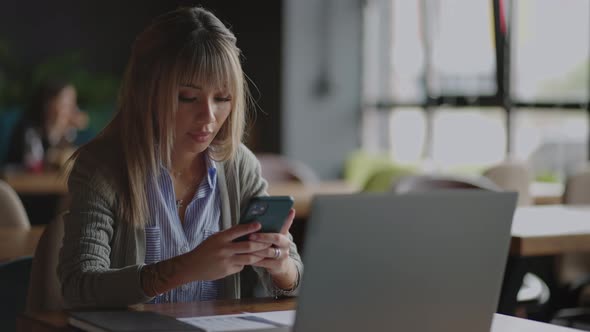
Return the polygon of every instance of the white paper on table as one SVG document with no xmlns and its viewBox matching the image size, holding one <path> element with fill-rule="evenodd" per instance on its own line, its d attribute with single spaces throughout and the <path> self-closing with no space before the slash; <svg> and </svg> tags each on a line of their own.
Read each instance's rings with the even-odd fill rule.
<svg viewBox="0 0 590 332">
<path fill-rule="evenodd" d="M 293 326 L 295 321 L 295 317 L 296 311 L 294 310 L 285 310 L 283 311 L 260 312 L 258 313 L 248 313 L 251 315 L 268 320 L 281 325 L 286 326 Z"/>
<path fill-rule="evenodd" d="M 184 318 L 179 318 L 179 320 L 202 329 L 208 332 L 214 332 L 237 331 L 250 330 L 267 329 L 292 326 L 294 322 L 295 314 L 293 309 L 288 311 L 279 311 L 259 313 L 246 313 L 230 315 L 222 315 Z"/>
</svg>

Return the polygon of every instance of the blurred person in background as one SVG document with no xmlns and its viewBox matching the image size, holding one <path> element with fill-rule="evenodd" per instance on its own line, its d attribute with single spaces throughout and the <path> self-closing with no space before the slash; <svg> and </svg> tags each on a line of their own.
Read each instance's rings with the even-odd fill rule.
<svg viewBox="0 0 590 332">
<path fill-rule="evenodd" d="M 5 162 L 6 164 L 21 167 L 31 172 L 40 172 L 44 170 L 60 168 L 74 151 L 73 143 L 76 137 L 77 131 L 86 128 L 88 124 L 88 115 L 78 109 L 76 88 L 68 82 L 49 80 L 41 85 L 34 95 L 20 122 L 16 126 L 12 135 L 8 152 Z"/>
</svg>

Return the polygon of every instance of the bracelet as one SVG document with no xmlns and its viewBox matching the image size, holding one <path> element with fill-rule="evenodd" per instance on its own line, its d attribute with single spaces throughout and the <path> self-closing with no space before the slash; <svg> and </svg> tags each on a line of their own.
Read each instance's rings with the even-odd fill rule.
<svg viewBox="0 0 590 332">
<path fill-rule="evenodd" d="M 145 287 L 149 288 L 147 289 L 151 293 L 146 295 L 150 296 L 158 296 L 164 293 L 158 291 L 155 286 L 155 281 L 158 277 L 158 272 L 157 274 L 155 263 L 150 265 L 146 265 L 142 267 L 141 272 L 141 283 L 144 288 L 144 292 L 146 291 Z"/>
<path fill-rule="evenodd" d="M 298 268 L 296 266 L 296 276 L 295 280 L 292 285 L 289 286 L 289 288 L 285 289 L 277 286 L 271 276 L 271 279 L 272 283 L 274 287 L 273 286 L 272 294 L 275 298 L 275 299 L 279 297 L 280 296 L 286 296 L 291 295 L 291 293 L 297 289 L 299 284 L 300 278 L 300 273 Z"/>
</svg>

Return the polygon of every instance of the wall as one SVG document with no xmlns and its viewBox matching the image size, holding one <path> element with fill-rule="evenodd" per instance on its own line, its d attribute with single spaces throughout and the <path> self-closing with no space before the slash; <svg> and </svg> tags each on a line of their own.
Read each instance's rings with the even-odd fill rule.
<svg viewBox="0 0 590 332">
<path fill-rule="evenodd" d="M 282 101 L 283 114 L 282 119 L 282 151 L 289 157 L 303 161 L 316 170 L 322 179 L 332 179 L 340 176 L 344 160 L 350 152 L 359 146 L 361 74 L 361 34 L 362 0 L 285 0 L 283 6 L 283 47 L 284 51 Z"/>
</svg>

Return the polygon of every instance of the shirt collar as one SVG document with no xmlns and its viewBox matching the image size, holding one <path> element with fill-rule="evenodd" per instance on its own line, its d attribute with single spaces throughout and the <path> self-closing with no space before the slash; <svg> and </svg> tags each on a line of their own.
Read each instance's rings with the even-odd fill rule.
<svg viewBox="0 0 590 332">
<path fill-rule="evenodd" d="M 209 186 L 211 189 L 215 188 L 216 181 L 217 177 L 217 167 L 215 162 L 209 157 L 208 153 L 206 153 L 204 159 L 205 157 L 205 162 L 207 170 L 207 179 Z"/>
<path fill-rule="evenodd" d="M 216 162 L 212 160 L 207 152 L 205 152 L 204 159 L 205 159 L 205 163 L 207 170 L 207 183 L 210 189 L 214 189 L 217 181 L 217 167 Z M 167 174 L 167 169 L 161 160 L 160 161 L 160 166 L 161 170 L 165 170 Z"/>
</svg>

